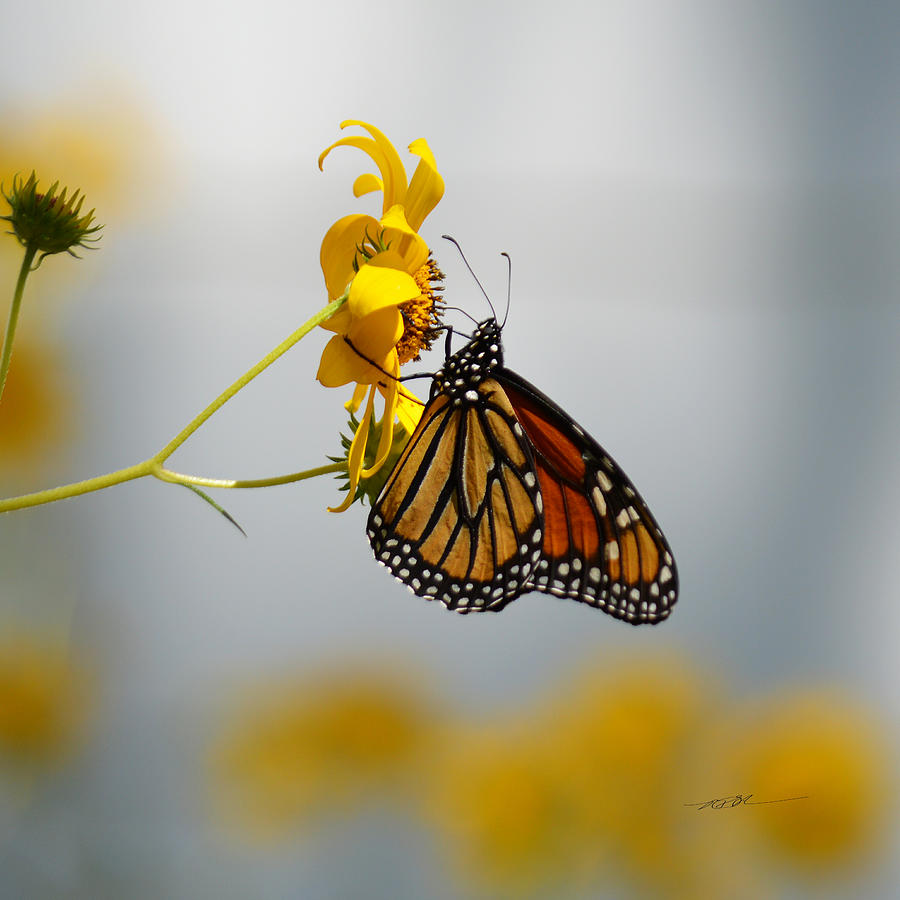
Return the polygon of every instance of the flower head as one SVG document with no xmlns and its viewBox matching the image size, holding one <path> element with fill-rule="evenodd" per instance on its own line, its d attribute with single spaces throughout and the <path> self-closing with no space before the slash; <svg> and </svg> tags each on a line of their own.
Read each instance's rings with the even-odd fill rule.
<svg viewBox="0 0 900 900">
<path fill-rule="evenodd" d="M 379 665 L 359 666 L 316 672 L 306 677 L 271 680 L 247 691 L 236 703 L 220 743 L 213 750 L 212 771 L 215 796 L 227 818 L 261 836 L 275 837 L 286 833 L 291 827 L 352 809 L 367 799 L 398 792 L 422 751 L 431 726 L 427 707 L 405 673 L 390 671 Z"/>
<path fill-rule="evenodd" d="M 552 894 L 549 888 L 567 884 L 578 868 L 578 854 L 582 848 L 578 833 L 573 830 L 575 798 L 565 777 L 549 754 L 547 742 L 523 721 L 502 718 L 485 725 L 456 728 L 436 742 L 438 756 L 423 810 L 442 833 L 440 841 L 457 876 L 488 895 L 510 897 Z"/>
<path fill-rule="evenodd" d="M 797 797 L 804 799 L 759 807 L 761 814 L 749 820 L 770 855 L 803 870 L 819 874 L 857 863 L 878 846 L 894 795 L 891 753 L 883 727 L 854 700 L 820 690 L 812 692 L 797 691 L 761 705 L 738 724 L 739 732 L 731 737 L 732 752 L 723 758 L 733 783 L 752 785 L 758 801 Z"/>
<path fill-rule="evenodd" d="M 395 418 L 411 433 L 424 404 L 399 385 L 399 367 L 429 348 L 437 332 L 441 273 L 417 230 L 443 195 L 444 184 L 427 143 L 422 139 L 413 142 L 408 149 L 420 159 L 410 180 L 397 152 L 381 131 L 366 123 L 349 119 L 340 126 L 359 125 L 371 136 L 347 136 L 330 145 L 319 157 L 319 167 L 336 146 L 352 146 L 369 154 L 380 174 L 361 174 L 353 184 L 356 197 L 379 189 L 384 193 L 381 219 L 363 214 L 347 215 L 333 224 L 322 241 L 321 264 L 330 300 L 346 296 L 348 302 L 322 326 L 336 333 L 323 350 L 317 378 L 326 388 L 355 383 L 356 387 L 347 408 L 355 414 L 368 393 L 368 402 L 348 455 L 349 496 L 335 511 L 346 509 L 355 499 L 360 479 L 372 477 L 388 460 L 392 446 Z M 371 467 L 362 468 L 377 389 L 385 398 L 378 449 Z"/>
<path fill-rule="evenodd" d="M 15 480 L 26 473 L 30 475 L 42 466 L 54 461 L 58 454 L 67 452 L 77 435 L 77 415 L 71 375 L 67 373 L 65 363 L 57 349 L 25 336 L 18 341 L 0 408 L 0 481 Z M 4 335 L 0 333 L 0 346 Z"/>
<path fill-rule="evenodd" d="M 17 767 L 49 765 L 63 757 L 76 743 L 87 712 L 86 700 L 87 674 L 70 660 L 66 648 L 40 636 L 20 633 L 7 635 L 0 645 L 0 765 Z"/>
<path fill-rule="evenodd" d="M 18 175 L 14 177 L 10 193 L 2 192 L 11 208 L 11 214 L 0 218 L 10 222 L 15 235 L 21 244 L 42 254 L 40 259 L 63 251 L 77 257 L 74 248 L 85 247 L 99 240 L 97 233 L 103 226 L 94 224 L 94 209 L 82 216 L 81 211 L 85 199 L 78 189 L 67 198 L 68 188 L 58 191 L 59 182 L 54 182 L 46 192 L 39 192 L 37 176 L 32 172 L 28 179 L 23 181 Z"/>
</svg>

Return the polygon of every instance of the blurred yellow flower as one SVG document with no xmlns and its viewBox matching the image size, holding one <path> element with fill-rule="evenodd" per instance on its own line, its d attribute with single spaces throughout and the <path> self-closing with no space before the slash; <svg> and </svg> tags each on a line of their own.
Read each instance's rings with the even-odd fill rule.
<svg viewBox="0 0 900 900">
<path fill-rule="evenodd" d="M 694 875 L 708 860 L 705 849 L 686 841 L 681 833 L 682 791 L 681 769 L 692 750 L 694 732 L 712 704 L 698 673 L 678 656 L 642 654 L 632 659 L 617 658 L 581 670 L 573 684 L 557 691 L 558 698 L 546 708 L 544 731 L 551 735 L 555 764 L 564 774 L 577 801 L 575 830 L 580 836 L 581 857 L 584 867 L 598 876 L 609 862 L 630 883 L 642 884 L 649 890 L 675 896 L 688 885 L 699 891 Z"/>
<path fill-rule="evenodd" d="M 424 810 L 439 830 L 439 843 L 456 874 L 475 887 L 503 897 L 527 896 L 571 883 L 584 842 L 590 838 L 575 833 L 574 797 L 564 775 L 547 751 L 544 741 L 523 721 L 502 726 L 495 723 L 483 728 L 465 727 L 447 731 L 436 744 L 444 751 L 434 759 L 433 777 Z"/>
<path fill-rule="evenodd" d="M 30 635 L 17 632 L 6 634 L 0 644 L 0 765 L 14 766 L 17 771 L 22 767 L 42 766 L 57 761 L 74 747 L 87 714 L 87 681 L 85 672 L 73 663 L 66 648 L 39 635 Z"/>
<path fill-rule="evenodd" d="M 410 434 L 421 415 L 422 403 L 398 384 L 400 366 L 431 345 L 439 319 L 436 303 L 443 275 L 431 259 L 427 245 L 417 232 L 426 217 L 443 196 L 444 184 L 425 139 L 414 141 L 408 149 L 420 160 L 410 181 L 394 145 L 376 127 L 358 120 L 347 120 L 340 127 L 361 126 L 371 137 L 351 136 L 338 140 L 319 155 L 319 167 L 335 146 L 353 146 L 370 155 L 381 176 L 368 173 L 358 177 L 353 185 L 356 197 L 380 189 L 384 194 L 381 220 L 362 214 L 347 215 L 333 224 L 323 239 L 320 257 L 329 300 L 348 295 L 347 303 L 322 326 L 336 334 L 325 346 L 316 378 L 327 388 L 356 383 L 348 408 L 355 413 L 368 393 L 365 411 L 348 455 L 349 485 L 347 500 L 331 511 L 343 511 L 353 502 L 360 479 L 373 476 L 385 463 L 391 450 L 395 417 Z M 376 388 L 385 396 L 385 408 L 381 419 L 379 447 L 371 467 L 363 469 Z"/>
<path fill-rule="evenodd" d="M 41 107 L 33 104 L 23 110 L 8 104 L 0 106 L 3 128 L 0 134 L 0 183 L 8 192 L 15 176 L 26 179 L 33 170 L 37 172 L 43 184 L 59 183 L 78 187 L 108 222 L 120 224 L 124 215 L 139 196 L 142 215 L 147 215 L 152 199 L 164 193 L 148 194 L 146 185 L 157 180 L 155 171 L 148 177 L 148 167 L 159 167 L 163 144 L 149 112 L 126 94 L 108 90 L 105 86 L 92 87 L 68 96 L 65 101 Z M 38 304 L 44 311 L 57 309 L 57 300 L 65 301 L 76 279 L 95 277 L 102 254 L 89 266 L 76 267 L 44 264 L 40 278 L 30 280 L 26 294 L 30 320 L 36 314 Z M 12 236 L 0 237 L 0 267 L 14 273 L 22 260 L 22 248 Z M 0 320 L 6 321 L 5 304 L 0 303 Z"/>
<path fill-rule="evenodd" d="M 896 774 L 890 762 L 895 757 L 880 726 L 855 701 L 821 691 L 809 691 L 781 697 L 741 718 L 727 739 L 732 751 L 723 759 L 725 770 L 723 777 L 753 793 L 752 803 L 805 796 L 796 801 L 753 806 L 746 818 L 772 855 L 821 876 L 838 867 L 858 861 L 869 851 L 877 848 L 887 815 L 896 811 Z"/>
<path fill-rule="evenodd" d="M 248 696 L 215 758 L 223 808 L 246 827 L 268 835 L 296 823 L 317 824 L 330 813 L 351 811 L 379 792 L 408 803 L 432 826 L 449 871 L 461 878 L 460 895 L 486 897 L 640 896 L 676 900 L 761 900 L 779 895 L 779 871 L 762 863 L 773 856 L 802 870 L 830 872 L 836 863 L 860 859 L 893 810 L 894 786 L 886 740 L 878 727 L 850 703 L 819 694 L 800 694 L 733 713 L 733 700 L 717 689 L 722 679 L 673 655 L 618 657 L 580 670 L 574 680 L 552 684 L 547 700 L 477 722 L 447 718 L 439 722 L 408 689 L 410 678 L 390 679 L 376 669 L 335 675 L 327 673 Z M 696 804 L 741 792 L 760 804 L 698 808 Z M 803 802 L 765 804 L 803 794 Z"/>
<path fill-rule="evenodd" d="M 53 351 L 22 335 L 18 339 L 0 409 L 0 482 L 30 474 L 38 467 L 63 451 L 73 428 L 72 399 L 59 358 Z"/>
<path fill-rule="evenodd" d="M 213 767 L 215 798 L 223 815 L 247 831 L 264 836 L 280 835 L 293 827 L 358 805 L 378 794 L 396 790 L 423 749 L 429 730 L 429 720 L 419 696 L 408 687 L 409 681 L 374 668 L 366 670 L 359 668 L 348 672 L 327 671 L 298 680 L 266 685 L 246 694 L 237 705 L 220 743 L 214 748 Z"/>
<path fill-rule="evenodd" d="M 446 751 L 446 761 L 437 765 L 429 812 L 449 843 L 449 853 L 468 880 L 502 896 L 580 892 L 615 879 L 641 886 L 655 896 L 717 896 L 703 892 L 679 835 L 681 808 L 679 765 L 689 751 L 691 734 L 709 701 L 694 672 L 678 659 L 641 658 L 628 662 L 618 661 L 581 670 L 573 684 L 556 684 L 548 701 L 539 707 L 520 711 L 519 718 L 478 730 L 461 728 L 437 741 Z M 697 846 L 694 854 L 706 864 L 706 846 Z"/>
<path fill-rule="evenodd" d="M 31 111 L 3 108 L 4 129 L 0 139 L 0 181 L 8 187 L 14 175 L 26 176 L 34 169 L 44 178 L 78 185 L 100 209 L 108 211 L 121 206 L 132 186 L 138 161 L 144 157 L 154 143 L 154 130 L 145 111 L 124 95 L 113 95 L 102 90 L 94 90 L 57 105 Z"/>
</svg>

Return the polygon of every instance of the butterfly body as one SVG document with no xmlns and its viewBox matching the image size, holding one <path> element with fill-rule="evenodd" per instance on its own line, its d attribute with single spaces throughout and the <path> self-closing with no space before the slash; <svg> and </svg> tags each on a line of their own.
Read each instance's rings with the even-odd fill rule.
<svg viewBox="0 0 900 900">
<path fill-rule="evenodd" d="M 370 512 L 367 531 L 376 559 L 419 596 L 437 600 L 459 612 L 499 610 L 521 594 L 535 590 L 588 603 L 632 624 L 655 623 L 667 617 L 677 598 L 677 574 L 671 550 L 643 500 L 618 466 L 584 430 L 533 385 L 504 367 L 500 326 L 493 317 L 479 324 L 466 346 L 450 357 L 434 379 L 430 399 L 415 430 Z"/>
</svg>

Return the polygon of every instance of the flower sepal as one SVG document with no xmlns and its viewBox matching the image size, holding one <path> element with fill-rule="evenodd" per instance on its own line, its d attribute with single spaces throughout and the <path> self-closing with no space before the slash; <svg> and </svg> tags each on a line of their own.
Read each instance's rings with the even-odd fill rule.
<svg viewBox="0 0 900 900">
<path fill-rule="evenodd" d="M 355 495 L 349 505 L 358 501 L 364 503 L 366 498 L 371 506 L 373 504 L 402 453 L 412 432 L 407 431 L 401 421 L 393 425 L 393 439 L 386 459 L 382 466 L 369 477 L 360 479 L 356 487 Z M 340 434 L 343 455 L 337 456 L 327 456 L 333 462 L 345 464 L 347 468 L 334 477 L 343 482 L 338 488 L 344 492 L 350 491 L 350 465 L 349 460 L 353 439 L 362 424 L 351 411 L 348 423 L 350 435 Z M 363 468 L 368 469 L 374 465 L 381 440 L 382 422 L 370 419 L 368 429 L 368 438 L 365 445 Z"/>
</svg>

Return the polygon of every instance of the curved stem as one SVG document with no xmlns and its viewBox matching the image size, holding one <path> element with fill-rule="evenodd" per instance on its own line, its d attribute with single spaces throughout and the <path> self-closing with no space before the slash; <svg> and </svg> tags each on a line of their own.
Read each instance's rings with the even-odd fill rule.
<svg viewBox="0 0 900 900">
<path fill-rule="evenodd" d="M 32 507 L 99 490 L 131 480 L 151 475 L 166 481 L 188 485 L 219 487 L 260 487 L 289 483 L 341 470 L 342 464 L 336 463 L 288 475 L 265 479 L 242 481 L 237 480 L 209 479 L 181 474 L 165 469 L 163 464 L 170 455 L 231 398 L 313 329 L 328 318 L 347 301 L 346 293 L 321 310 L 282 342 L 224 392 L 194 419 L 160 451 L 142 462 L 104 475 L 46 490 L 0 500 L 0 513 Z M 23 262 L 16 294 L 19 301 L 34 253 L 29 257 L 26 250 L 27 268 Z M 12 333 L 8 332 L 3 357 L 8 362 Z"/>
<path fill-rule="evenodd" d="M 36 506 L 95 491 L 152 474 L 155 463 L 151 459 L 141 463 L 97 477 L 42 491 L 32 493 L 0 501 L 0 513 Z"/>
<path fill-rule="evenodd" d="M 285 475 L 262 479 L 246 480 L 215 479 L 178 473 L 162 467 L 154 468 L 151 474 L 163 481 L 182 484 L 215 488 L 254 488 L 281 485 L 296 482 L 326 474 L 335 473 L 346 471 L 346 463 L 339 462 Z"/>
<path fill-rule="evenodd" d="M 0 361 L 0 400 L 4 390 L 11 360 L 12 350 L 25 284 L 37 251 L 37 247 L 27 246 L 20 269 L 9 314 Z"/>
<path fill-rule="evenodd" d="M 222 393 L 152 458 L 161 464 L 216 412 L 229 400 L 292 347 L 315 327 L 333 315 L 347 300 L 346 294 L 332 302 L 300 327 Z"/>
</svg>

